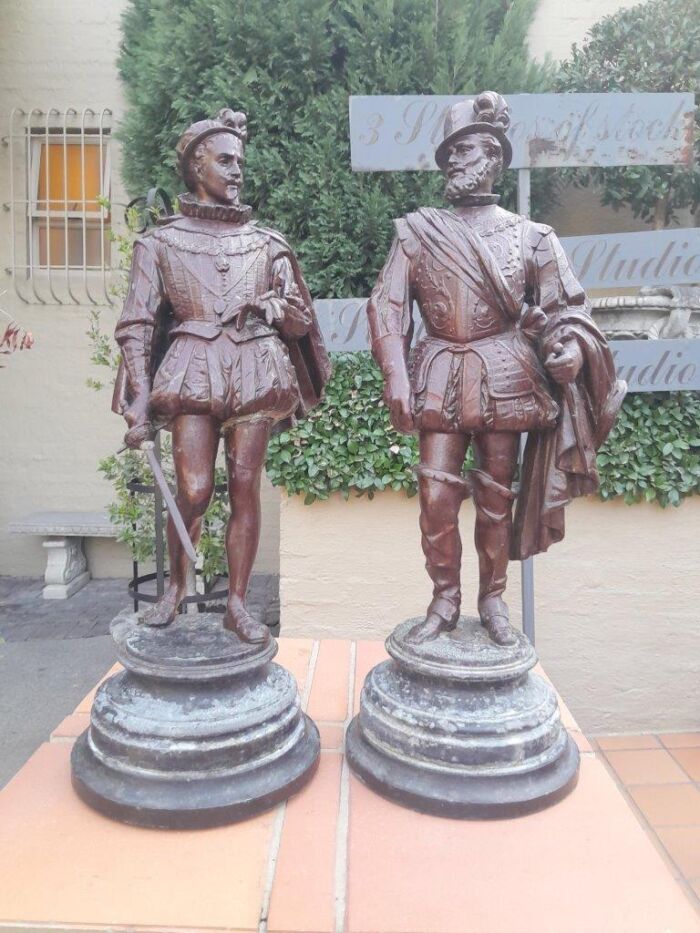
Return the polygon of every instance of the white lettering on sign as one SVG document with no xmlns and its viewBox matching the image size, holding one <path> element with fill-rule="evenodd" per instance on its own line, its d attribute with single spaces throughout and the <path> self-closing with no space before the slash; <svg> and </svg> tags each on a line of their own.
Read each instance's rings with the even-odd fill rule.
<svg viewBox="0 0 700 933">
<path fill-rule="evenodd" d="M 513 147 L 512 168 L 584 166 L 691 164 L 693 156 L 694 95 L 685 93 L 521 94 L 507 96 L 512 120 L 508 136 Z M 443 135 L 444 120 L 449 106 L 464 98 L 459 96 L 416 95 L 412 96 L 350 96 L 350 128 L 352 169 L 359 171 L 435 170 L 434 152 Z"/>
</svg>

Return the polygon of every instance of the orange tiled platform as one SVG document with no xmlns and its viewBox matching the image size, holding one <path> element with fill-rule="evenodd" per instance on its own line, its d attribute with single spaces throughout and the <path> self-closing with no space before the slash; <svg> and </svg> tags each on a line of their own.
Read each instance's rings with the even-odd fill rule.
<svg viewBox="0 0 700 933">
<path fill-rule="evenodd" d="M 324 933 L 600 933 L 698 933 L 700 920 L 660 851 L 641 826 L 604 763 L 599 760 L 566 710 L 564 715 L 582 751 L 581 780 L 574 794 L 547 811 L 516 820 L 497 822 L 458 822 L 415 814 L 374 796 L 349 774 L 341 753 L 342 731 L 357 704 L 359 686 L 370 667 L 385 656 L 380 642 L 281 640 L 279 660 L 295 673 L 307 708 L 320 724 L 323 750 L 320 769 L 312 783 L 286 805 L 246 823 L 213 830 L 170 833 L 122 826 L 94 813 L 71 792 L 69 770 L 70 743 L 86 725 L 91 696 L 56 729 L 51 742 L 42 746 L 0 795 L 0 929 L 98 931 Z M 674 758 L 653 766 L 673 786 L 674 765 L 695 767 L 695 756 L 679 755 L 671 744 Z M 628 773 L 646 765 L 628 764 Z"/>
</svg>

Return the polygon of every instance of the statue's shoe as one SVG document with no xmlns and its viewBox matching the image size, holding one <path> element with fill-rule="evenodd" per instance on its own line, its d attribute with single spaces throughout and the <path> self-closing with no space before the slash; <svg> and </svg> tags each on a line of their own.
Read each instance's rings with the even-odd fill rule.
<svg viewBox="0 0 700 933">
<path fill-rule="evenodd" d="M 436 639 L 441 633 L 451 631 L 455 628 L 459 619 L 459 611 L 449 619 L 445 619 L 436 612 L 429 610 L 425 620 L 417 623 L 410 629 L 405 638 L 406 642 L 411 645 L 416 646 Z"/>
<path fill-rule="evenodd" d="M 268 627 L 252 618 L 243 606 L 238 605 L 235 609 L 228 607 L 224 618 L 224 628 L 235 633 L 243 641 L 252 644 L 266 644 L 272 638 Z"/>
<path fill-rule="evenodd" d="M 142 613 L 139 614 L 139 621 L 144 624 L 151 627 L 165 627 L 172 623 L 177 613 L 181 599 L 177 593 L 171 594 L 167 592 L 154 604 Z"/>
<path fill-rule="evenodd" d="M 482 624 L 495 644 L 502 646 L 514 645 L 517 640 L 516 631 L 510 626 L 508 609 L 504 601 L 499 597 L 493 597 L 479 606 L 479 612 Z"/>
</svg>

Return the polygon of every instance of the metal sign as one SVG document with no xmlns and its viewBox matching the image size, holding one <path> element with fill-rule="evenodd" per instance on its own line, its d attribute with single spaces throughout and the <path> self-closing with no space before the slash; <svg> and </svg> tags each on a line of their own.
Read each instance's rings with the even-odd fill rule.
<svg viewBox="0 0 700 933">
<path fill-rule="evenodd" d="M 680 285 L 700 282 L 700 228 L 688 228 L 615 234 L 601 234 L 561 238 L 561 243 L 581 284 L 587 289 L 614 288 L 647 285 Z"/>
<path fill-rule="evenodd" d="M 700 390 L 700 340 L 686 339 L 668 340 L 619 340 L 610 342 L 618 377 L 627 381 L 630 392 Z M 326 346 L 331 351 L 359 351 L 369 349 L 366 310 L 367 298 L 349 299 L 323 299 L 315 302 L 315 307 Z M 414 307 L 414 341 L 425 333 L 418 309 Z"/>
<path fill-rule="evenodd" d="M 512 168 L 639 165 L 692 164 L 695 95 L 688 93 L 506 94 L 512 117 L 509 138 L 513 146 Z M 443 136 L 443 125 L 447 109 L 465 96 L 378 96 L 350 96 L 350 130 L 352 170 L 360 171 L 437 170 L 433 152 Z"/>
</svg>

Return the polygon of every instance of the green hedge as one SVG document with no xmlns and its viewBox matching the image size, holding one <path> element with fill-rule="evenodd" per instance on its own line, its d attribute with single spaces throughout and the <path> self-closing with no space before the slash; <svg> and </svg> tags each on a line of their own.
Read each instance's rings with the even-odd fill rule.
<svg viewBox="0 0 700 933">
<path fill-rule="evenodd" d="M 324 401 L 308 418 L 271 440 L 267 465 L 268 476 L 275 485 L 284 486 L 289 494 L 303 494 L 307 505 L 335 493 L 373 496 L 375 492 L 389 488 L 415 495 L 416 485 L 412 470 L 417 461 L 417 438 L 400 434 L 392 429 L 382 398 L 382 375 L 368 353 L 334 354 L 334 373 Z M 629 394 L 610 437 L 597 455 L 601 481 L 600 496 L 604 499 L 622 497 L 626 502 L 657 501 L 661 506 L 678 505 L 684 497 L 700 492 L 700 393 Z"/>
</svg>

